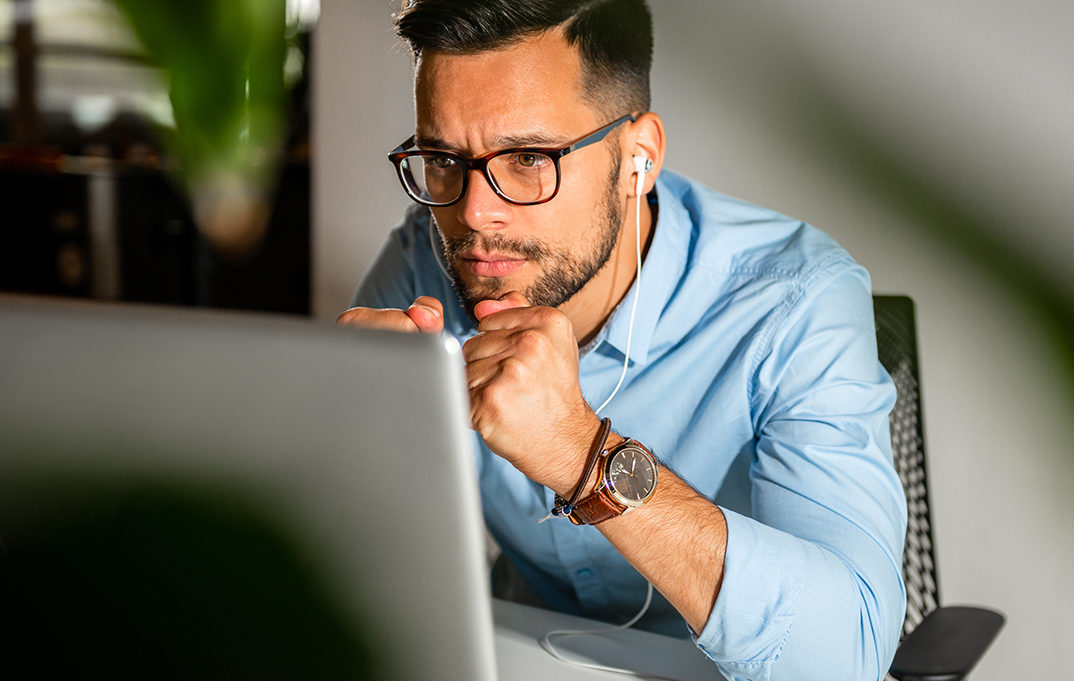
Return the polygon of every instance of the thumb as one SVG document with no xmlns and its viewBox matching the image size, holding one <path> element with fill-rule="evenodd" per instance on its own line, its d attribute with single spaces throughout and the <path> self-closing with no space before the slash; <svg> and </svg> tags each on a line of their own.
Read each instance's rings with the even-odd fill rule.
<svg viewBox="0 0 1074 681">
<path fill-rule="evenodd" d="M 483 300 L 476 304 L 474 308 L 474 315 L 479 322 L 488 316 L 507 309 L 531 306 L 523 294 L 517 291 L 510 291 L 497 299 Z"/>
<path fill-rule="evenodd" d="M 421 296 L 406 310 L 406 314 L 423 333 L 439 333 L 444 329 L 443 312 L 443 305 L 438 299 L 428 296 Z"/>
</svg>

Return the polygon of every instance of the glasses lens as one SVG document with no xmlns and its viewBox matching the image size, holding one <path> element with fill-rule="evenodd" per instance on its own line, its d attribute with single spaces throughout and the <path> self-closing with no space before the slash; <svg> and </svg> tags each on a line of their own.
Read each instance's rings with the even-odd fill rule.
<svg viewBox="0 0 1074 681">
<path fill-rule="evenodd" d="M 557 168 L 552 158 L 544 154 L 530 151 L 518 151 L 505 153 L 492 158 L 488 164 L 488 171 L 501 192 L 512 201 L 523 203 L 532 203 L 546 200 L 555 194 L 557 183 Z"/>
<path fill-rule="evenodd" d="M 456 159 L 445 155 L 434 154 L 409 156 L 400 163 L 400 169 L 403 180 L 411 194 L 418 200 L 434 203 L 449 203 L 458 198 L 461 192 L 464 176 L 464 172 Z"/>
</svg>

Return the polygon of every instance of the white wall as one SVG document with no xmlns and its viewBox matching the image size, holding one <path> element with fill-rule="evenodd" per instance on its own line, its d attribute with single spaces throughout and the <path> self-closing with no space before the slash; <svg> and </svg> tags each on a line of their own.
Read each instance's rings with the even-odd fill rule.
<svg viewBox="0 0 1074 681">
<path fill-rule="evenodd" d="M 407 202 L 386 154 L 413 133 L 411 70 L 408 52 L 396 45 L 390 22 L 391 6 L 388 0 L 322 0 L 321 15 L 313 38 L 313 173 L 312 194 L 313 314 L 319 318 L 333 318 L 345 308 L 360 275 L 389 229 L 398 221 Z"/>
<path fill-rule="evenodd" d="M 1049 339 L 1017 293 L 995 270 L 944 239 L 917 207 L 919 195 L 892 189 L 900 178 L 876 173 L 878 168 L 903 168 L 949 209 L 1020 258 L 1029 258 L 1042 279 L 1074 297 L 1074 231 L 1071 227 L 1074 144 L 1073 4 L 1041 0 L 1015 4 L 985 0 L 859 6 L 849 0 L 816 0 L 810 3 L 714 3 L 707 0 L 655 0 L 654 109 L 664 116 L 669 132 L 669 165 L 719 189 L 809 221 L 837 237 L 873 274 L 875 291 L 909 293 L 918 304 L 927 436 L 943 596 L 946 603 L 982 603 L 1007 613 L 1008 625 L 973 677 L 976 681 L 1063 677 L 1065 644 L 1074 639 L 1074 541 L 1071 484 L 1074 479 L 1074 387 Z M 314 314 L 329 319 L 344 307 L 361 271 L 407 204 L 384 154 L 412 131 L 408 56 L 392 45 L 388 1 L 324 0 L 315 43 Z M 856 161 L 864 144 L 883 162 Z"/>
</svg>

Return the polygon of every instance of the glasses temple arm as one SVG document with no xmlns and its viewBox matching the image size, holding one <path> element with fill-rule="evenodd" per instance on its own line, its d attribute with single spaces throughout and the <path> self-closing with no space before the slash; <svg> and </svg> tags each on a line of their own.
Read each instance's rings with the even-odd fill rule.
<svg viewBox="0 0 1074 681">
<path fill-rule="evenodd" d="M 635 116 L 627 114 L 562 150 L 561 156 L 566 155 L 581 148 L 600 141 L 621 124 L 628 121 L 633 122 L 637 120 Z"/>
</svg>

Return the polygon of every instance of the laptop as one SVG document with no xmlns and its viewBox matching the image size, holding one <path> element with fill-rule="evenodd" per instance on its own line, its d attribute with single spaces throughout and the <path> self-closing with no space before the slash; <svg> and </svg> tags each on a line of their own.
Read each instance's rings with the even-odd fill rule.
<svg viewBox="0 0 1074 681">
<path fill-rule="evenodd" d="M 175 678 L 348 678 L 493 680 L 496 668 L 484 542 L 460 349 L 454 339 L 333 327 L 304 320 L 257 315 L 0 296 L 0 634 L 11 668 L 32 676 Z"/>
</svg>

